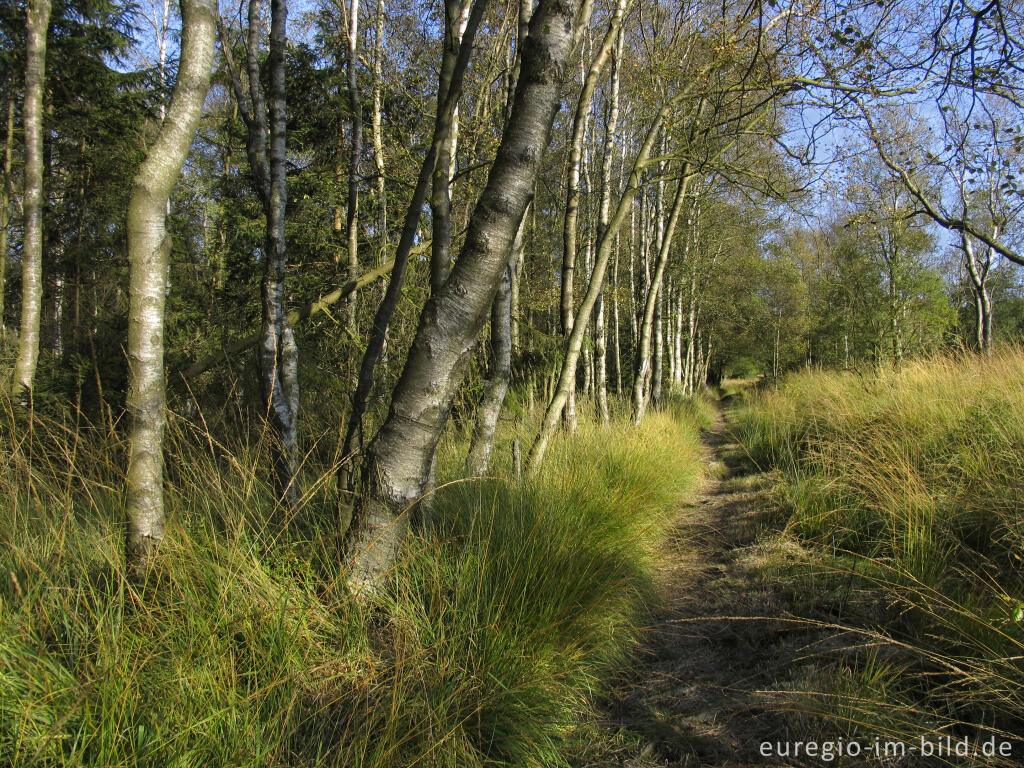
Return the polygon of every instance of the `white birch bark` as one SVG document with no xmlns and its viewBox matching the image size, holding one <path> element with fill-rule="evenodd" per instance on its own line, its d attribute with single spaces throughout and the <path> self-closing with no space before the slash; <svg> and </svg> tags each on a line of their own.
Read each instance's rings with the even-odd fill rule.
<svg viewBox="0 0 1024 768">
<path fill-rule="evenodd" d="M 165 226 L 167 202 L 179 176 L 201 116 L 213 58 L 217 6 L 213 0 L 182 0 L 182 47 L 178 76 L 167 115 L 155 140 L 133 181 L 128 212 L 128 247 L 130 267 L 130 296 L 128 342 L 129 381 L 128 408 L 132 420 L 127 477 L 127 562 L 139 576 L 152 566 L 157 546 L 164 536 L 163 477 L 162 442 L 165 422 L 164 353 L 163 342 L 167 271 L 171 242 Z"/>
<path fill-rule="evenodd" d="M 38 361 L 40 341 L 40 323 L 43 293 L 42 275 L 43 241 L 42 211 L 44 198 L 43 187 L 43 140 L 42 119 L 47 33 L 51 8 L 50 0 L 29 0 L 27 4 L 25 89 L 23 110 L 25 159 L 23 207 L 24 221 L 22 259 L 22 306 L 18 350 L 12 385 L 12 399 L 20 401 L 31 393 Z"/>
<path fill-rule="evenodd" d="M 533 191 L 543 151 L 547 145 L 570 55 L 578 43 L 580 30 L 588 24 L 592 7 L 587 0 L 568 2 L 541 0 L 530 23 L 514 104 L 484 190 L 472 216 L 462 250 L 442 290 L 427 300 L 403 373 L 394 392 L 388 416 L 367 450 L 363 493 L 355 509 L 348 542 L 351 566 L 350 583 L 358 589 L 372 590 L 394 563 L 408 526 L 407 509 L 419 499 L 425 487 L 440 435 L 450 414 L 456 391 L 466 374 L 468 363 L 507 265 L 511 246 Z"/>
</svg>

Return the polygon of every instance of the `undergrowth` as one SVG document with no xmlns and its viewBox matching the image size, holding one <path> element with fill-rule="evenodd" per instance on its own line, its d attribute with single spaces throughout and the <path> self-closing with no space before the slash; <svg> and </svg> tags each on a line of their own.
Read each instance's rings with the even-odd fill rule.
<svg viewBox="0 0 1024 768">
<path fill-rule="evenodd" d="M 785 533 L 812 549 L 816 557 L 801 569 L 813 569 L 819 586 L 823 575 L 834 583 L 834 594 L 859 595 L 860 606 L 825 605 L 857 639 L 859 649 L 846 649 L 831 667 L 831 683 L 804 703 L 849 736 L 899 738 L 915 744 L 921 737 L 1018 738 L 1024 727 L 1024 597 L 1024 410 L 1024 351 L 1007 347 L 990 358 L 963 355 L 906 364 L 899 370 L 866 374 L 808 372 L 791 375 L 779 390 L 760 393 L 735 412 L 735 431 L 753 463 L 782 473 L 776 496 L 785 520 Z M 997 765 L 999 756 L 950 756 L 948 763 Z M 1015 743 L 1016 760 L 1024 754 L 1024 743 Z"/>
<path fill-rule="evenodd" d="M 347 594 L 332 487 L 332 467 L 306 467 L 307 497 L 299 513 L 286 513 L 274 500 L 265 441 L 246 438 L 217 441 L 199 419 L 172 418 L 168 432 L 168 534 L 158 569 L 144 586 L 127 581 L 122 560 L 124 446 L 116 428 L 92 428 L 69 416 L 26 419 L 7 408 L 0 452 L 0 698 L 0 764 L 24 766 L 550 766 L 567 764 L 605 680 L 628 657 L 651 586 L 661 541 L 674 510 L 696 485 L 700 466 L 696 424 L 684 405 L 650 415 L 639 431 L 618 419 L 610 428 L 585 423 L 576 435 L 557 438 L 541 476 L 530 482 L 511 480 L 500 462 L 493 478 L 448 484 L 435 495 L 431 528 L 412 535 L 386 590 L 358 603 Z M 505 443 L 534 416 L 522 413 L 502 439 Z M 444 449 L 451 468 L 462 447 L 454 437 Z"/>
</svg>

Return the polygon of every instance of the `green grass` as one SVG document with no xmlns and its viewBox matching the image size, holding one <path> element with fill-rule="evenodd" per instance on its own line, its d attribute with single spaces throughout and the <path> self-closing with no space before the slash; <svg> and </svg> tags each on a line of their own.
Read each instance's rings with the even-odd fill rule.
<svg viewBox="0 0 1024 768">
<path fill-rule="evenodd" d="M 813 568 L 831 570 L 833 578 L 875 595 L 874 610 L 848 619 L 870 650 L 835 664 L 833 688 L 819 712 L 853 733 L 915 738 L 926 733 L 1024 733 L 1024 582 L 1021 555 L 1024 545 L 1024 351 L 1007 347 L 990 359 L 964 355 L 908 364 L 898 371 L 875 372 L 868 375 L 812 372 L 790 376 L 779 391 L 758 393 L 736 412 L 735 432 L 753 462 L 762 468 L 779 470 L 783 479 L 774 493 L 785 518 L 785 534 L 813 548 L 817 555 Z"/>
<path fill-rule="evenodd" d="M 681 420 L 694 422 L 701 430 L 710 430 L 716 421 L 718 409 L 716 403 L 708 393 L 702 392 L 692 395 L 683 395 L 674 392 L 667 395 L 663 408 L 674 414 Z"/>
<path fill-rule="evenodd" d="M 499 463 L 495 478 L 447 485 L 436 494 L 433 529 L 412 536 L 387 588 L 369 602 L 355 603 L 345 591 L 330 467 L 308 467 L 311 490 L 304 509 L 291 516 L 274 504 L 265 445 L 259 435 L 218 442 L 202 427 L 174 417 L 168 436 L 168 536 L 159 569 L 145 586 L 132 585 L 123 575 L 123 445 L 117 433 L 76 424 L 71 418 L 6 418 L 0 447 L 0 574 L 0 764 L 26 766 L 543 766 L 568 764 L 606 680 L 629 656 L 653 581 L 661 541 L 676 509 L 700 479 L 698 426 L 683 410 L 651 414 L 639 431 L 618 420 L 609 429 L 585 422 L 576 436 L 559 436 L 538 479 L 513 482 Z M 461 452 L 458 439 L 444 447 L 451 467 Z"/>
</svg>

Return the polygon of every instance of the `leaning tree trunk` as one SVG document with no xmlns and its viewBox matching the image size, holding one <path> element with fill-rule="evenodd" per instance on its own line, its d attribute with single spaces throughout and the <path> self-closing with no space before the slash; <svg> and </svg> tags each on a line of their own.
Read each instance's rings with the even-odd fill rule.
<svg viewBox="0 0 1024 768">
<path fill-rule="evenodd" d="M 393 565 L 408 525 L 407 509 L 421 496 L 440 435 L 450 414 L 455 392 L 464 378 L 478 336 L 508 263 L 509 251 L 532 194 L 542 155 L 548 143 L 567 64 L 583 26 L 589 23 L 590 6 L 583 0 L 568 2 L 541 0 L 531 21 L 523 56 L 515 101 L 484 190 L 471 219 L 462 250 L 442 290 L 427 300 L 402 374 L 394 392 L 388 416 L 368 449 L 364 470 L 364 491 L 355 509 L 348 542 L 352 568 L 350 580 L 356 588 L 369 589 Z"/>
<path fill-rule="evenodd" d="M 165 400 L 163 354 L 164 311 L 167 273 L 171 243 L 165 224 L 168 200 L 185 160 L 201 116 L 203 103 L 208 89 L 213 58 L 217 6 L 213 0 L 182 0 L 182 43 L 178 75 L 168 113 L 133 182 L 127 218 L 130 288 L 128 355 L 129 369 L 128 409 L 133 421 L 128 441 L 130 450 L 127 478 L 127 561 L 136 574 L 144 574 L 153 562 L 156 549 L 164 534 L 162 441 L 165 421 Z"/>
<path fill-rule="evenodd" d="M 535 474 L 539 469 L 575 379 L 575 370 L 584 339 L 585 325 L 581 320 L 588 317 L 593 308 L 601 289 L 615 234 L 625 217 L 627 211 L 631 209 L 637 191 L 640 186 L 643 168 L 647 165 L 654 141 L 667 115 L 670 105 L 665 105 L 656 116 L 648 130 L 648 134 L 635 159 L 629 180 L 603 238 L 599 243 L 588 290 L 577 313 L 577 320 L 566 343 L 561 371 L 552 399 L 549 403 L 540 429 L 529 454 L 528 472 Z"/>
<path fill-rule="evenodd" d="M 27 7 L 25 87 L 23 114 L 25 159 L 23 208 L 24 222 L 22 257 L 22 306 L 18 353 L 15 365 L 12 386 L 12 397 L 19 401 L 32 390 L 39 355 L 41 306 L 43 297 L 42 266 L 43 148 L 42 114 L 47 32 L 51 8 L 50 0 L 28 0 Z"/>
<path fill-rule="evenodd" d="M 678 184 L 667 227 L 661 234 L 661 240 L 656 259 L 655 270 L 650 282 L 645 301 L 644 310 L 636 352 L 639 363 L 634 379 L 633 400 L 633 421 L 638 426 L 642 421 L 648 399 L 645 389 L 647 381 L 651 379 L 651 372 L 648 367 L 651 363 L 651 340 L 658 297 L 676 225 L 686 196 L 691 174 L 689 164 L 686 164 Z M 660 370 L 654 374 L 660 376 Z"/>
</svg>

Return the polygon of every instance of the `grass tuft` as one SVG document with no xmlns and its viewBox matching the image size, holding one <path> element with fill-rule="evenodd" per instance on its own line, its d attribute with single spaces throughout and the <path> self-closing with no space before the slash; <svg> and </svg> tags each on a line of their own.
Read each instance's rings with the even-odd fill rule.
<svg viewBox="0 0 1024 768">
<path fill-rule="evenodd" d="M 306 467 L 311 491 L 304 508 L 292 516 L 275 503 L 264 436 L 218 440 L 201 426 L 180 418 L 170 420 L 167 457 L 169 534 L 158 570 L 142 588 L 127 581 L 122 560 L 124 444 L 116 430 L 37 415 L 30 419 L 6 409 L 0 453 L 0 498 L 8 499 L 0 516 L 0 764 L 26 766 L 439 766 L 563 766 L 609 674 L 627 659 L 652 585 L 661 542 L 675 510 L 700 479 L 696 422 L 684 413 L 653 413 L 639 431 L 620 421 L 607 428 L 584 423 L 577 435 L 557 438 L 541 476 L 527 483 L 500 476 L 445 486 L 434 501 L 434 527 L 412 536 L 388 586 L 368 605 L 350 601 L 338 552 L 340 532 L 328 509 L 332 467 Z M 461 456 L 456 440 L 445 447 L 445 456 Z"/>
<path fill-rule="evenodd" d="M 832 564 L 836 578 L 876 595 L 875 608 L 856 619 L 867 649 L 836 665 L 833 688 L 819 714 L 862 736 L 896 735 L 914 742 L 922 734 L 1018 734 L 1024 731 L 1024 695 L 1018 681 L 1024 676 L 1024 493 L 1024 415 L 1019 406 L 1024 393 L 1024 350 L 1005 347 L 990 358 L 961 355 L 907 364 L 901 369 L 870 374 L 806 372 L 790 376 L 780 390 L 761 392 L 737 411 L 736 433 L 751 459 L 762 468 L 781 470 L 782 483 L 775 494 L 786 516 L 786 533 L 815 548 L 817 566 Z"/>
</svg>

